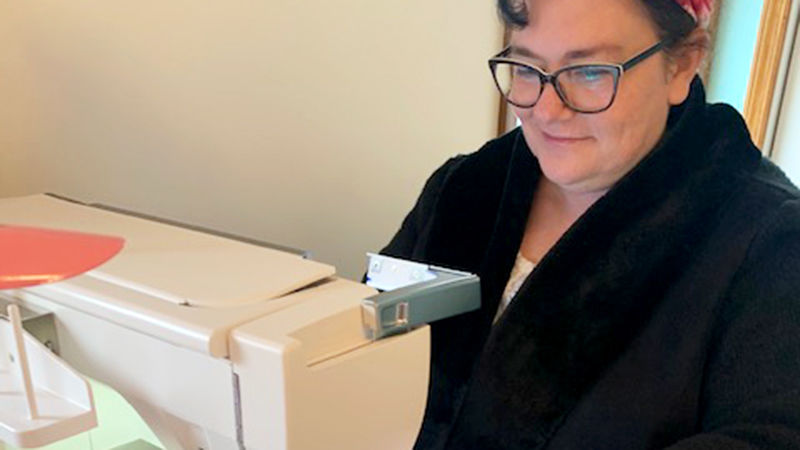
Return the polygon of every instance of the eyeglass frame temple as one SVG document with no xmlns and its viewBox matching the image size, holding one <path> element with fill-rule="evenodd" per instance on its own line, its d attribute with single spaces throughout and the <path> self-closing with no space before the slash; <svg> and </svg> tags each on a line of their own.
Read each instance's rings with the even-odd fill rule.
<svg viewBox="0 0 800 450">
<path fill-rule="evenodd" d="M 625 62 L 620 65 L 624 72 L 653 55 L 667 46 L 667 40 L 661 40 L 649 48 Z"/>
</svg>

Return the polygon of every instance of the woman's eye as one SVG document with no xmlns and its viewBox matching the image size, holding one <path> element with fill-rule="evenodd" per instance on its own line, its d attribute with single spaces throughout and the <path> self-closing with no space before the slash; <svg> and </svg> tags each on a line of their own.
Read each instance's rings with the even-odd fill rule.
<svg viewBox="0 0 800 450">
<path fill-rule="evenodd" d="M 531 67 L 523 66 L 515 66 L 515 75 L 520 78 L 525 79 L 532 79 L 539 80 L 539 72 Z"/>
<path fill-rule="evenodd" d="M 594 83 L 607 80 L 611 73 L 607 69 L 587 67 L 585 68 L 579 68 L 570 71 L 570 77 L 573 82 L 590 83 Z"/>
</svg>

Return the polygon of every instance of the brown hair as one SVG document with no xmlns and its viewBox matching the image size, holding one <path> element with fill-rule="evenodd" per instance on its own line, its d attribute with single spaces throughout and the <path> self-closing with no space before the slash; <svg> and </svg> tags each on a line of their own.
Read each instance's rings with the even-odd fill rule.
<svg viewBox="0 0 800 450">
<path fill-rule="evenodd" d="M 638 0 L 649 14 L 656 27 L 659 38 L 666 41 L 668 50 L 674 50 L 685 44 L 686 39 L 698 26 L 694 19 L 681 7 L 673 0 Z M 497 5 L 499 14 L 505 24 L 511 28 L 523 28 L 528 25 L 528 11 L 525 0 L 498 0 Z"/>
</svg>

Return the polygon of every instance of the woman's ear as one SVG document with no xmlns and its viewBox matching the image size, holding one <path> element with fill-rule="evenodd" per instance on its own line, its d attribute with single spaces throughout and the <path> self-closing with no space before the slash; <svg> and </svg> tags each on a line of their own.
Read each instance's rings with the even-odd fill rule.
<svg viewBox="0 0 800 450">
<path fill-rule="evenodd" d="M 688 96 L 691 84 L 706 56 L 709 45 L 710 39 L 708 32 L 704 29 L 698 28 L 691 33 L 685 40 L 683 45 L 679 48 L 673 51 L 670 57 L 668 80 L 669 86 L 669 104 L 676 105 L 683 103 Z"/>
</svg>

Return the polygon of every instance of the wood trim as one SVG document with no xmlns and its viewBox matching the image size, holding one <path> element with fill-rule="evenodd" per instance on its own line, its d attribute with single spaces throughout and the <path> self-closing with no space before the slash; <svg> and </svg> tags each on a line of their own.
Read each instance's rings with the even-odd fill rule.
<svg viewBox="0 0 800 450">
<path fill-rule="evenodd" d="M 754 142 L 759 148 L 763 147 L 768 125 L 769 117 L 782 55 L 791 7 L 791 0 L 765 0 L 764 2 L 755 50 L 744 106 L 744 116 Z"/>
<path fill-rule="evenodd" d="M 510 112 L 509 109 L 508 104 L 500 94 L 499 105 L 499 111 L 497 123 L 497 137 L 501 136 L 510 130 L 508 124 Z"/>
<path fill-rule="evenodd" d="M 501 136 L 511 129 L 513 125 L 509 126 L 510 117 L 513 116 L 510 111 L 508 104 L 503 97 L 503 96 L 498 93 L 499 104 L 497 122 L 497 137 Z M 510 35 L 510 31 L 504 28 L 503 47 L 504 49 L 509 43 Z"/>
</svg>

